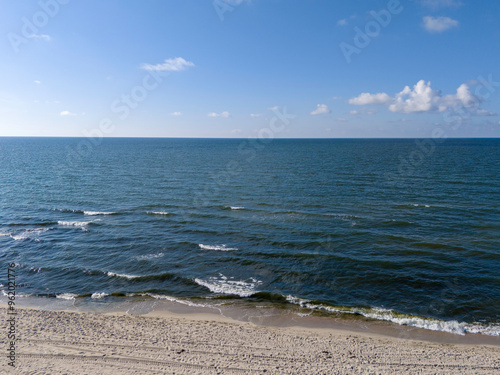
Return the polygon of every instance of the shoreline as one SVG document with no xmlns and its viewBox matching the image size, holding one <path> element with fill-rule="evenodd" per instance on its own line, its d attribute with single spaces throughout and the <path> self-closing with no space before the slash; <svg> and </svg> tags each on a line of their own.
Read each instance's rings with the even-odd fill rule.
<svg viewBox="0 0 500 375">
<path fill-rule="evenodd" d="M 162 299 L 156 300 L 132 298 L 119 298 L 112 301 L 68 299 L 56 298 L 24 297 L 16 300 L 16 307 L 52 311 L 61 311 L 106 314 L 122 314 L 134 316 L 168 317 L 175 316 L 180 318 L 185 317 L 189 318 L 201 314 L 207 319 L 215 321 L 251 323 L 258 326 L 282 328 L 293 327 L 301 327 L 307 329 L 327 330 L 332 329 L 356 333 L 424 341 L 431 343 L 486 345 L 500 346 L 500 336 L 477 333 L 470 333 L 460 334 L 401 324 L 385 320 L 371 318 L 361 315 L 348 313 L 334 314 L 322 314 L 320 310 L 304 314 L 304 310 L 278 307 L 271 304 L 255 304 L 249 305 L 220 303 L 216 304 L 198 304 L 188 300 L 170 299 Z M 7 307 L 7 303 L 0 297 L 0 308 Z"/>
<path fill-rule="evenodd" d="M 16 354 L 17 370 L 25 373 L 52 374 L 75 373 L 85 364 L 86 374 L 148 373 L 204 374 L 209 373 L 231 374 L 235 373 L 282 374 L 298 373 L 309 374 L 344 374 L 372 372 L 383 374 L 401 373 L 458 374 L 464 373 L 495 374 L 500 371 L 500 347 L 496 345 L 465 343 L 439 343 L 404 337 L 393 337 L 375 332 L 359 332 L 338 327 L 322 328 L 315 327 L 258 325 L 204 312 L 185 312 L 155 311 L 142 315 L 132 315 L 121 312 L 93 313 L 61 310 L 53 311 L 30 308 L 17 308 L 18 337 Z M 7 309 L 1 304 L 0 313 L 7 318 Z M 2 368 L 9 367 L 4 362 Z"/>
</svg>

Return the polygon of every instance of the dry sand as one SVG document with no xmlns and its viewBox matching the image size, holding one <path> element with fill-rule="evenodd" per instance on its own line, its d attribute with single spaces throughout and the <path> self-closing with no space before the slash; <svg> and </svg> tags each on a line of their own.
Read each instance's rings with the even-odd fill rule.
<svg viewBox="0 0 500 375">
<path fill-rule="evenodd" d="M 500 346 L 443 344 L 409 340 L 341 330 L 323 329 L 263 327 L 211 315 L 180 315 L 162 312 L 162 317 L 146 316 L 130 316 L 122 314 L 95 314 L 60 311 L 50 311 L 19 309 L 17 317 L 16 370 L 11 369 L 7 364 L 6 355 L 2 355 L 0 373 L 36 374 L 277 374 L 500 374 Z M 7 353 L 7 321 L 2 318 L 2 345 Z M 0 314 L 7 318 L 7 310 L 0 307 Z"/>
</svg>

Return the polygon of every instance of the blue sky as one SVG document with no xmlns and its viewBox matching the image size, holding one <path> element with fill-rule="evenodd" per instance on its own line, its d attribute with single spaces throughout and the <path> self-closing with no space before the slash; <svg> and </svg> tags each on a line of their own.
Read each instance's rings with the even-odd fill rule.
<svg viewBox="0 0 500 375">
<path fill-rule="evenodd" d="M 332 0 L 167 0 L 134 1 L 70 0 L 12 1 L 0 0 L 0 136 L 73 136 L 100 135 L 114 137 L 254 137 L 264 134 L 277 138 L 292 137 L 431 137 L 436 134 L 448 137 L 500 137 L 500 22 L 500 2 L 463 0 L 340 1 Z M 273 127 L 274 120 L 285 112 L 289 119 L 284 126 Z"/>
</svg>

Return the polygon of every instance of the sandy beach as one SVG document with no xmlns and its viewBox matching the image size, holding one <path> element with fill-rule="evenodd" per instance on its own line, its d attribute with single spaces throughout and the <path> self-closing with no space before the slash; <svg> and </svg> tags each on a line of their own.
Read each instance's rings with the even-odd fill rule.
<svg viewBox="0 0 500 375">
<path fill-rule="evenodd" d="M 210 314 L 178 314 L 167 312 L 158 312 L 143 316 L 131 316 L 119 313 L 107 314 L 95 314 L 64 311 L 47 311 L 31 309 L 18 309 L 16 317 L 16 369 L 9 367 L 4 355 L 0 373 L 36 374 L 496 374 L 500 373 L 500 346 L 491 345 L 436 343 L 342 330 L 293 327 L 264 327 Z M 8 342 L 6 333 L 1 342 L 7 351 Z M 2 331 L 7 332 L 7 320 L 3 318 Z M 3 317 L 7 317 L 7 308 L 0 308 Z"/>
</svg>

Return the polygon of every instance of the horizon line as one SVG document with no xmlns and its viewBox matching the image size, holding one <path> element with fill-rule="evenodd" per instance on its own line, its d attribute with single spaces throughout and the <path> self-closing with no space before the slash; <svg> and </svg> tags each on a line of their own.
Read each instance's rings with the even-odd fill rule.
<svg viewBox="0 0 500 375">
<path fill-rule="evenodd" d="M 441 139 L 444 141 L 450 139 L 500 139 L 500 137 L 445 137 L 441 138 L 437 137 L 327 137 L 290 137 L 270 138 L 248 137 L 193 137 L 181 136 L 177 137 L 173 136 L 133 136 L 111 137 L 96 137 L 74 136 L 48 136 L 38 135 L 34 136 L 8 135 L 0 135 L 0 138 L 39 138 L 84 139 L 97 139 L 101 140 L 106 139 L 187 139 L 210 140 L 244 140 L 251 139 L 267 141 L 282 140 L 324 140 L 347 139 L 383 139 L 387 140 L 396 139 Z"/>
</svg>

